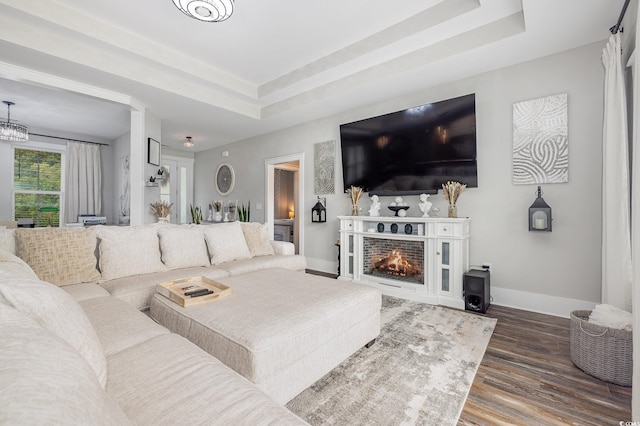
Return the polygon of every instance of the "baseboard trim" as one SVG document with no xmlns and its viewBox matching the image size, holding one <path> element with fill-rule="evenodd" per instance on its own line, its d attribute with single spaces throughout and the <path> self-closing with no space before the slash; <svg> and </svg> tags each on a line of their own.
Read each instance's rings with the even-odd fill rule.
<svg viewBox="0 0 640 426">
<path fill-rule="evenodd" d="M 306 257 L 307 264 L 307 268 L 316 271 L 334 274 L 337 274 L 337 259 L 333 262 L 321 259 Z"/>
<path fill-rule="evenodd" d="M 491 303 L 497 305 L 560 317 L 569 318 L 571 311 L 578 310 L 593 310 L 597 303 L 580 300 L 547 295 L 491 286 Z M 320 259 L 311 258 L 307 257 L 307 268 L 313 270 L 333 274 L 337 273 L 337 261 L 333 262 Z M 384 293 L 393 296 L 426 303 L 432 303 L 433 301 L 427 301 L 420 297 L 411 297 L 411 295 L 406 293 L 394 292 L 393 289 L 385 289 Z"/>
<path fill-rule="evenodd" d="M 592 310 L 597 303 L 579 300 L 527 292 L 491 286 L 491 290 L 492 304 L 555 316 L 569 318 L 571 311 L 578 310 Z"/>
</svg>

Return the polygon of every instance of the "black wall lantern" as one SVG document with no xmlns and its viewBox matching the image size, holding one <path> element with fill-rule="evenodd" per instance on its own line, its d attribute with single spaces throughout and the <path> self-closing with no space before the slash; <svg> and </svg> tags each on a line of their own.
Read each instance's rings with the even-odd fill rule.
<svg viewBox="0 0 640 426">
<path fill-rule="evenodd" d="M 311 210 L 312 212 L 312 222 L 321 223 L 326 222 L 326 198 L 322 198 L 318 197 L 318 200 Z"/>
<path fill-rule="evenodd" d="M 529 209 L 529 231 L 541 231 L 552 232 L 552 215 L 550 206 L 546 203 L 542 197 L 541 187 L 538 185 L 537 193 L 537 197 Z"/>
</svg>

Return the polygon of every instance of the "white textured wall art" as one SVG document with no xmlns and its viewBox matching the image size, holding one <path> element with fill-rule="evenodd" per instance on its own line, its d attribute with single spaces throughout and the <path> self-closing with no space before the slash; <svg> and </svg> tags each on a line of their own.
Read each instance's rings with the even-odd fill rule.
<svg viewBox="0 0 640 426">
<path fill-rule="evenodd" d="M 329 194 L 335 194 L 335 141 L 328 141 L 326 142 L 318 143 L 314 144 L 314 191 L 316 195 Z"/>
<path fill-rule="evenodd" d="M 515 103 L 513 107 L 513 184 L 523 184 L 563 183 L 568 181 L 568 142 L 567 93 Z"/>
</svg>

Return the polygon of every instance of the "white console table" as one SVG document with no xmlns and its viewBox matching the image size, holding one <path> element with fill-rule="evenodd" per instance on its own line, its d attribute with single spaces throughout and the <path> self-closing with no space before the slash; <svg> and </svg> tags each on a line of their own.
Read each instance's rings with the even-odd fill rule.
<svg viewBox="0 0 640 426">
<path fill-rule="evenodd" d="M 427 303 L 444 305 L 464 310 L 463 289 L 463 275 L 469 268 L 469 258 L 470 218 L 373 217 L 367 216 L 339 216 L 340 224 L 340 279 L 379 287 L 383 294 Z M 417 246 L 421 247 L 422 275 L 412 281 L 392 276 L 383 276 L 371 273 L 372 265 L 380 262 L 375 259 L 365 258 L 364 251 L 369 257 L 371 249 L 364 249 L 376 244 L 378 240 L 383 240 L 383 249 L 394 245 L 403 246 L 405 242 L 420 242 Z M 408 249 L 415 255 L 416 250 Z"/>
</svg>

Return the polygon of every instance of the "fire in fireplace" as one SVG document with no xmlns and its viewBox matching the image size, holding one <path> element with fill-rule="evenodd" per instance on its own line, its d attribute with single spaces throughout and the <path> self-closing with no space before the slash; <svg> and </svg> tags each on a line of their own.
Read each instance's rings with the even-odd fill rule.
<svg viewBox="0 0 640 426">
<path fill-rule="evenodd" d="M 403 277 L 418 275 L 421 273 L 421 268 L 411 262 L 398 250 L 393 250 L 388 256 L 381 259 L 374 263 L 373 267 L 373 271 L 385 274 Z"/>
<path fill-rule="evenodd" d="M 365 237 L 363 241 L 363 273 L 375 276 L 417 284 L 424 284 L 424 274 L 423 270 L 424 254 L 424 243 L 420 241 L 392 240 Z"/>
</svg>

